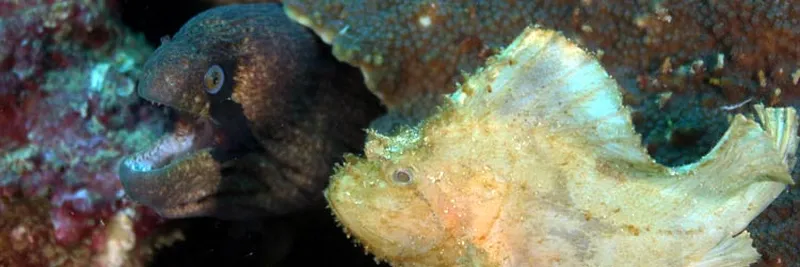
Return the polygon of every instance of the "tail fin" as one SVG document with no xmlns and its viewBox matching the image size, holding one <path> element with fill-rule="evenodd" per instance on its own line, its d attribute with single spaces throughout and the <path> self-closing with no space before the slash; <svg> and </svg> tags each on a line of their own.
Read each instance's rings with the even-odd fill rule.
<svg viewBox="0 0 800 267">
<path fill-rule="evenodd" d="M 750 168 L 750 173 L 765 176 L 763 182 L 752 184 L 741 196 L 741 212 L 734 224 L 734 231 L 741 231 L 760 213 L 785 189 L 787 184 L 794 184 L 790 171 L 795 164 L 795 157 L 798 147 L 798 138 L 797 134 L 798 128 L 798 119 L 796 110 L 792 108 L 766 108 L 762 105 L 755 105 L 755 111 L 762 124 L 764 136 L 768 138 L 769 144 L 757 144 L 751 149 L 743 149 L 738 151 L 738 157 L 760 158 L 749 162 L 741 161 L 740 168 Z M 764 154 L 759 152 L 767 152 L 766 146 L 770 147 L 771 153 Z M 764 165 L 757 165 L 760 161 Z"/>
<path fill-rule="evenodd" d="M 780 153 L 784 155 L 784 160 L 790 168 L 794 166 L 796 161 L 796 151 L 798 148 L 797 128 L 798 130 L 797 114 L 796 110 L 792 108 L 764 108 L 763 104 L 759 104 L 754 107 L 759 119 L 762 123 L 765 130 L 773 139 Z"/>
<path fill-rule="evenodd" d="M 656 163 L 630 161 L 625 165 L 617 165 L 639 182 L 653 184 L 655 188 L 660 188 L 658 193 L 679 201 L 669 203 L 669 207 L 665 207 L 666 203 L 651 204 L 659 206 L 658 213 L 665 217 L 695 215 L 699 218 L 721 218 L 720 223 L 733 234 L 742 231 L 752 219 L 762 211 L 780 194 L 787 184 L 794 184 L 787 163 L 793 160 L 791 156 L 797 151 L 797 116 L 792 108 L 766 109 L 757 105 L 756 109 L 763 122 L 763 128 L 755 121 L 740 114 L 733 117 L 729 128 L 715 147 L 706 155 L 697 162 L 673 168 L 668 168 Z"/>
<path fill-rule="evenodd" d="M 740 114 L 734 117 L 729 128 L 715 147 L 698 162 L 673 169 L 682 176 L 667 189 L 675 192 L 692 196 L 693 205 L 692 212 L 710 214 L 722 219 L 719 223 L 725 225 L 731 234 L 740 232 L 784 190 L 787 184 L 794 184 L 789 171 L 789 163 L 793 163 L 797 147 L 797 114 L 793 108 L 766 108 L 758 104 L 754 109 L 762 123 L 761 127 L 753 120 L 748 119 Z"/>
<path fill-rule="evenodd" d="M 699 161 L 672 169 L 686 177 L 673 185 L 671 189 L 707 200 L 725 201 L 724 206 L 727 210 L 739 214 L 722 216 L 724 218 L 734 218 L 733 227 L 734 231 L 741 231 L 759 213 L 769 205 L 788 184 L 793 184 L 788 165 L 797 149 L 797 112 L 791 108 L 766 108 L 755 105 L 756 112 L 762 122 L 762 126 L 740 114 L 734 117 L 729 128 L 715 147 Z"/>
<path fill-rule="evenodd" d="M 785 188 L 787 184 L 794 184 L 788 169 L 793 163 L 798 144 L 797 131 L 797 114 L 793 108 L 765 108 L 761 105 L 755 105 L 756 114 L 763 125 L 760 128 L 754 120 L 747 119 L 742 115 L 736 115 L 733 119 L 730 127 L 716 147 L 698 162 L 675 169 L 682 177 L 672 181 L 674 185 L 667 189 L 680 194 L 685 194 L 690 198 L 685 205 L 691 212 L 684 216 L 700 218 L 716 218 L 714 223 L 722 232 L 721 241 L 708 251 L 700 261 L 696 262 L 691 266 L 748 266 L 759 258 L 758 252 L 752 247 L 752 241 L 745 227 L 775 199 Z"/>
</svg>

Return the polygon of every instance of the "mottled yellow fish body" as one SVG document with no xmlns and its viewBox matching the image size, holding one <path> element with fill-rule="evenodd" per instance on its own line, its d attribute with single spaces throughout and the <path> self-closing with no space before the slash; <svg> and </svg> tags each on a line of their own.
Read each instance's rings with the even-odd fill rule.
<svg viewBox="0 0 800 267">
<path fill-rule="evenodd" d="M 792 180 L 787 168 L 797 147 L 795 109 L 755 107 L 763 126 L 739 114 L 733 118 L 730 127 L 715 148 L 697 163 L 671 168 L 655 163 L 643 148 L 630 120 L 630 113 L 622 104 L 619 88 L 594 57 L 557 32 L 533 27 L 526 29 L 505 51 L 488 61 L 486 67 L 469 77 L 440 112 L 415 128 L 409 128 L 389 137 L 372 132 L 365 148 L 365 158 L 349 156 L 346 163 L 338 168 L 325 194 L 333 212 L 344 228 L 377 258 L 398 266 L 747 266 L 759 257 L 745 228 Z"/>
</svg>

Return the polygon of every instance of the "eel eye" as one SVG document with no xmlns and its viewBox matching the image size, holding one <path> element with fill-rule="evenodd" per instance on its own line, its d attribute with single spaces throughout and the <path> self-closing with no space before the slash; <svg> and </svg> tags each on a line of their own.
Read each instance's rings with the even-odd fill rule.
<svg viewBox="0 0 800 267">
<path fill-rule="evenodd" d="M 222 69 L 219 65 L 212 65 L 205 74 L 204 79 L 205 91 L 211 94 L 216 94 L 222 87 L 225 79 L 225 75 Z"/>
<path fill-rule="evenodd" d="M 410 170 L 406 169 L 398 169 L 393 173 L 392 178 L 393 182 L 400 184 L 404 184 L 403 185 L 411 183 L 413 180 L 413 176 Z"/>
</svg>

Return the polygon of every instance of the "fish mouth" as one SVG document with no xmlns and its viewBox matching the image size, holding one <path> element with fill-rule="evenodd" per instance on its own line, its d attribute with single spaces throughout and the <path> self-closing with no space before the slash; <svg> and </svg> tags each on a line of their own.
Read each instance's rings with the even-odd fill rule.
<svg viewBox="0 0 800 267">
<path fill-rule="evenodd" d="M 187 156 L 200 150 L 214 147 L 214 127 L 210 119 L 200 118 L 195 118 L 184 113 L 179 120 L 175 122 L 173 131 L 163 136 L 147 149 L 138 152 L 125 158 L 121 163 L 130 173 L 149 172 L 154 172 L 172 165 L 179 164 L 180 160 L 185 160 Z"/>
<path fill-rule="evenodd" d="M 202 209 L 208 209 L 206 202 L 212 202 L 215 195 L 219 193 L 217 189 L 222 178 L 222 166 L 212 155 L 212 151 L 223 149 L 218 142 L 218 134 L 215 126 L 211 119 L 177 111 L 179 117 L 174 124 L 174 129 L 163 136 L 147 148 L 125 157 L 120 161 L 118 169 L 119 178 L 127 196 L 139 203 L 152 208 L 165 217 L 191 217 L 193 212 L 202 213 Z"/>
<path fill-rule="evenodd" d="M 118 164 L 118 175 L 126 196 L 136 202 L 154 210 L 163 217 L 172 218 L 204 217 L 209 216 L 234 219 L 258 216 L 258 203 L 250 200 L 265 190 L 256 178 L 264 174 L 247 172 L 252 166 L 252 157 L 263 151 L 258 149 L 258 144 L 242 113 L 228 107 L 220 109 L 226 112 L 215 117 L 168 106 L 173 115 L 173 128 L 147 148 L 125 157 Z"/>
</svg>

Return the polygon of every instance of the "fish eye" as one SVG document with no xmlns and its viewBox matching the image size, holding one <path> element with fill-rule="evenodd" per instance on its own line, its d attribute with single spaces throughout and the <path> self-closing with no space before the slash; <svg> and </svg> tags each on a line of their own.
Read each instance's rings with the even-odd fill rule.
<svg viewBox="0 0 800 267">
<path fill-rule="evenodd" d="M 205 74 L 204 79 L 205 91 L 211 94 L 216 94 L 222 88 L 224 81 L 225 77 L 224 73 L 222 69 L 219 65 L 212 65 Z"/>
<path fill-rule="evenodd" d="M 406 169 L 399 169 L 394 172 L 392 176 L 392 180 L 396 183 L 401 184 L 408 184 L 412 182 L 413 178 L 413 176 L 410 170 Z"/>
</svg>

